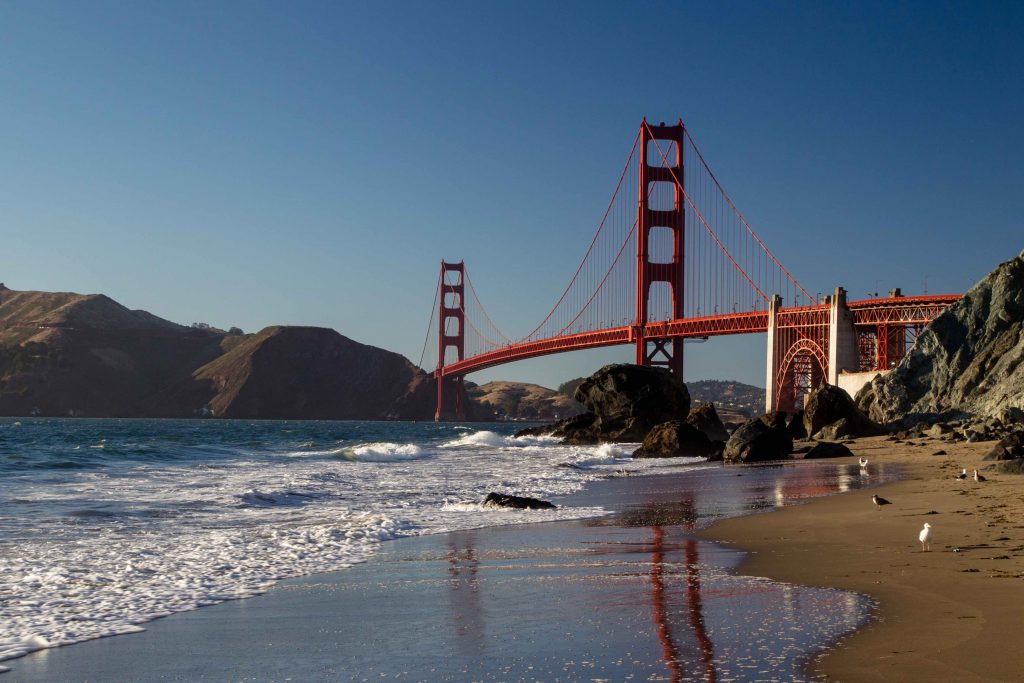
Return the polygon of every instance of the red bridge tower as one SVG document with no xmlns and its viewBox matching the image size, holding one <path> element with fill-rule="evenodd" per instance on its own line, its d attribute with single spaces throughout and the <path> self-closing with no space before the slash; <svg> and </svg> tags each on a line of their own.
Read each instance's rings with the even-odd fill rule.
<svg viewBox="0 0 1024 683">
<path fill-rule="evenodd" d="M 437 406 L 434 419 L 438 421 L 446 418 L 465 419 L 463 375 L 444 376 L 441 371 L 445 365 L 446 355 L 449 349 L 454 349 L 457 362 L 464 359 L 465 347 L 464 262 L 450 263 L 442 261 L 440 277 L 438 348 L 438 361 L 436 377 L 437 385 Z"/>
<path fill-rule="evenodd" d="M 652 283 L 666 282 L 671 292 L 671 319 L 684 319 L 684 255 L 683 156 L 685 129 L 681 118 L 676 125 L 668 126 L 662 124 L 651 127 L 644 118 L 640 130 L 639 163 L 639 195 L 637 219 L 637 284 L 636 315 L 633 334 L 637 365 L 667 367 L 681 382 L 683 378 L 683 338 L 649 338 L 644 336 L 644 325 L 649 322 L 649 303 Z M 672 261 L 652 262 L 649 247 L 651 231 L 671 230 L 672 248 Z M 672 187 L 673 208 L 663 208 L 657 203 L 664 200 L 667 192 L 660 191 L 659 185 Z"/>
</svg>

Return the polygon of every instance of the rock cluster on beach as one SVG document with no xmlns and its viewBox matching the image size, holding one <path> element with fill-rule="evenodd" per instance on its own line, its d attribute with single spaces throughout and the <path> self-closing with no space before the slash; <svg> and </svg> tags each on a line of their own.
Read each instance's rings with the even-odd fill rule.
<svg viewBox="0 0 1024 683">
<path fill-rule="evenodd" d="M 587 412 L 552 424 L 523 430 L 518 435 L 550 435 L 561 438 L 568 444 L 592 444 L 602 442 L 642 442 L 642 446 L 635 452 L 635 457 L 715 457 L 721 450 L 723 438 L 727 433 L 712 405 L 701 405 L 691 413 L 687 388 L 667 370 L 626 364 L 613 364 L 602 368 L 581 383 L 575 393 L 575 399 L 587 407 Z"/>
</svg>

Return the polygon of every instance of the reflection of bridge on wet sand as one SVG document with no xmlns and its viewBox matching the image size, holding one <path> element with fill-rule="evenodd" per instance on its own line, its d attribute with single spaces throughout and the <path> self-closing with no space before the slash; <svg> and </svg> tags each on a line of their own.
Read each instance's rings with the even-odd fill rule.
<svg viewBox="0 0 1024 683">
<path fill-rule="evenodd" d="M 862 476 L 858 465 L 848 468 L 808 463 L 804 466 L 747 469 L 740 487 L 733 472 L 700 478 L 701 490 L 683 490 L 675 476 L 660 485 L 655 478 L 646 500 L 616 516 L 551 530 L 496 532 L 458 531 L 447 536 L 441 569 L 449 616 L 441 629 L 454 665 L 466 673 L 500 665 L 512 680 L 526 673 L 542 681 L 556 675 L 565 680 L 615 679 L 616 671 L 674 681 L 755 680 L 744 676 L 752 671 L 783 677 L 800 670 L 801 643 L 813 647 L 826 643 L 815 621 L 856 623 L 859 604 L 832 593 L 733 576 L 730 570 L 737 559 L 733 552 L 695 538 L 694 529 L 718 515 L 760 511 L 807 497 L 840 492 L 866 484 L 874 475 Z M 588 659 L 594 670 L 566 669 Z M 523 546 L 521 533 L 536 533 L 535 542 Z M 641 484 L 633 478 L 621 486 Z"/>
</svg>

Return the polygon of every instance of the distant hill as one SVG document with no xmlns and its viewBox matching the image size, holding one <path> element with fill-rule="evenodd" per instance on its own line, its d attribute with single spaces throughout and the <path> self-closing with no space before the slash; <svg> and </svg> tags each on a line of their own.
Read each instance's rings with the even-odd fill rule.
<svg viewBox="0 0 1024 683">
<path fill-rule="evenodd" d="M 731 380 L 702 380 L 687 382 L 687 387 L 690 393 L 691 399 L 694 403 L 710 402 L 714 403 L 719 413 L 734 413 L 748 417 L 763 414 L 765 405 L 765 389 Z"/>
<path fill-rule="evenodd" d="M 552 421 L 584 412 L 583 406 L 571 398 L 553 390 L 534 384 L 503 381 L 494 381 L 486 384 L 467 388 L 467 395 L 478 405 L 477 412 L 483 419 L 510 419 Z"/>
<path fill-rule="evenodd" d="M 105 296 L 13 290 L 0 286 L 0 415 L 164 417 L 315 418 L 360 419 L 395 417 L 422 419 L 433 416 L 432 380 L 399 354 L 355 342 L 330 329 L 307 327 L 269 327 L 256 334 L 234 335 L 206 326 L 183 326 L 142 311 L 132 311 Z M 419 392 L 409 392 L 413 384 L 422 388 Z"/>
</svg>

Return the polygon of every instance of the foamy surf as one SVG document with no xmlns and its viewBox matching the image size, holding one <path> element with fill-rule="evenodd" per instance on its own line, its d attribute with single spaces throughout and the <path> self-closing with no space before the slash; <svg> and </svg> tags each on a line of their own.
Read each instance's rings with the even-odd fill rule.
<svg viewBox="0 0 1024 683">
<path fill-rule="evenodd" d="M 263 593 L 279 579 L 341 569 L 371 558 L 381 542 L 404 536 L 602 515 L 604 509 L 560 507 L 556 510 L 513 510 L 479 505 L 490 491 L 549 499 L 575 492 L 588 481 L 614 474 L 624 460 L 639 475 L 647 465 L 628 461 L 629 445 L 566 446 L 549 437 L 513 437 L 511 425 L 481 430 L 395 423 L 294 423 L 286 429 L 275 423 L 209 423 L 162 421 L 50 421 L 26 422 L 17 439 L 38 429 L 44 440 L 20 443 L 17 457 L 0 458 L 0 661 L 39 649 L 124 633 L 160 616 Z M 63 469 L 70 453 L 100 443 L 109 445 L 104 468 Z M 145 451 L 146 461 L 132 460 L 127 453 Z M 22 465 L 26 452 L 36 458 Z M 103 515 L 81 513 L 101 509 Z"/>
<path fill-rule="evenodd" d="M 427 457 L 428 455 L 421 447 L 414 444 L 402 444 L 385 442 L 370 443 L 350 448 L 351 452 L 357 461 L 368 462 L 383 462 L 413 460 Z"/>
</svg>

